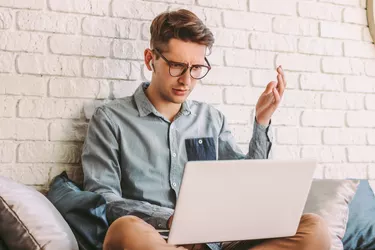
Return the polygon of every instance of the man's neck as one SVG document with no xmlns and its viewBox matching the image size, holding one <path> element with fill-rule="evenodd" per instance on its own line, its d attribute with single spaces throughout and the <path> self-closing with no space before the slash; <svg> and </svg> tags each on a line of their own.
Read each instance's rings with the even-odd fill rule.
<svg viewBox="0 0 375 250">
<path fill-rule="evenodd" d="M 180 110 L 182 105 L 170 102 L 168 102 L 162 99 L 158 94 L 155 93 L 151 85 L 144 91 L 146 96 L 153 105 L 157 111 L 161 114 L 167 119 L 172 122 Z"/>
</svg>

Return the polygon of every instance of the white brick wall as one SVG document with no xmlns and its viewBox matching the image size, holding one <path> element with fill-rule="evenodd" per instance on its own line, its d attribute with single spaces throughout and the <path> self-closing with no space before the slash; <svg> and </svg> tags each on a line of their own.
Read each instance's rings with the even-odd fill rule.
<svg viewBox="0 0 375 250">
<path fill-rule="evenodd" d="M 233 129 L 233 133 L 241 148 L 246 149 L 252 133 L 256 101 L 266 85 L 276 79 L 275 67 L 282 63 L 288 82 L 284 98 L 272 121 L 275 136 L 273 144 L 272 157 L 279 159 L 315 158 L 320 162 L 315 174 L 316 178 L 375 178 L 375 48 L 367 24 L 365 0 L 322 0 L 318 1 L 290 0 L 282 3 L 272 0 L 125 0 L 64 0 L 2 0 L 0 4 L 0 175 L 8 176 L 28 185 L 43 186 L 64 169 L 74 178 L 82 179 L 82 171 L 80 167 L 80 153 L 87 130 L 88 121 L 96 107 L 113 99 L 131 95 L 141 82 L 150 78 L 151 74 L 143 65 L 143 51 L 149 44 L 149 26 L 153 18 L 161 11 L 183 7 L 193 10 L 213 31 L 216 41 L 212 54 L 208 58 L 214 69 L 197 87 L 190 98 L 213 104 L 225 114 Z"/>
</svg>

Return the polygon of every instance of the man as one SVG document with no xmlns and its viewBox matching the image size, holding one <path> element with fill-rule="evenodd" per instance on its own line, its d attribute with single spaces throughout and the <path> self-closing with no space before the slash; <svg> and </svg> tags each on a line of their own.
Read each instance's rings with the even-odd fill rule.
<svg viewBox="0 0 375 250">
<path fill-rule="evenodd" d="M 91 120 L 82 156 L 85 189 L 102 194 L 107 202 L 107 218 L 111 224 L 104 242 L 104 249 L 112 250 L 119 249 L 139 250 L 158 249 L 176 249 L 176 246 L 169 245 L 161 237 L 155 229 L 165 229 L 170 227 L 182 177 L 184 165 L 188 160 L 261 159 L 267 159 L 271 144 L 268 134 L 271 117 L 278 106 L 286 85 L 282 68 L 277 67 L 277 82 L 270 82 L 256 104 L 256 117 L 252 139 L 249 145 L 249 154 L 243 155 L 235 143 L 223 114 L 208 104 L 186 100 L 199 80 L 206 76 L 211 67 L 205 56 L 214 43 L 213 35 L 197 16 L 186 9 L 159 14 L 153 21 L 150 28 L 151 36 L 150 48 L 144 51 L 144 61 L 147 68 L 152 71 L 152 83 L 143 83 L 135 92 L 133 96 L 120 99 L 97 109 Z M 190 246 L 181 246 L 178 248 L 197 249 L 281 249 L 329 249 L 327 229 L 322 219 L 315 215 L 303 215 L 296 237 L 261 241 L 239 242 Z M 200 204 L 190 204 L 195 207 Z"/>
</svg>

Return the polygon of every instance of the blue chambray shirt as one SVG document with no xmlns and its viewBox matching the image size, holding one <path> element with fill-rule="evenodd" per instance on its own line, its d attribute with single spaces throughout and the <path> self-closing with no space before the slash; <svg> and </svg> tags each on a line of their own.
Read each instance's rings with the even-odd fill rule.
<svg viewBox="0 0 375 250">
<path fill-rule="evenodd" d="M 167 221 L 173 213 L 178 196 L 184 168 L 187 161 L 196 160 L 262 159 L 267 159 L 271 147 L 271 131 L 269 127 L 258 125 L 255 120 L 252 138 L 250 142 L 248 155 L 243 154 L 237 145 L 228 127 L 226 119 L 222 113 L 210 105 L 200 102 L 188 100 L 183 103 L 180 111 L 172 123 L 158 112 L 145 95 L 144 91 L 150 83 L 142 83 L 132 96 L 115 100 L 108 104 L 97 108 L 90 122 L 87 136 L 84 145 L 82 157 L 85 190 L 101 193 L 107 201 L 107 217 L 110 222 L 123 215 L 136 215 L 157 228 L 167 228 Z"/>
</svg>

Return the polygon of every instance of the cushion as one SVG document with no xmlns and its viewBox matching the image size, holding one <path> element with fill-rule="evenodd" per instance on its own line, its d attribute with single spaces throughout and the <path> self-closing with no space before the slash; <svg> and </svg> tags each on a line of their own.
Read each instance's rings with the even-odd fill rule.
<svg viewBox="0 0 375 250">
<path fill-rule="evenodd" d="M 37 250 L 41 249 L 46 250 L 54 250 L 58 249 L 73 250 L 78 250 L 78 246 L 74 236 L 71 230 L 66 222 L 49 200 L 40 193 L 34 189 L 15 182 L 7 178 L 0 176 L 0 237 L 8 248 L 14 250 L 21 250 L 30 249 Z"/>
<path fill-rule="evenodd" d="M 352 200 L 356 192 L 359 181 L 351 180 L 314 180 L 311 187 L 304 210 L 304 213 L 314 213 L 324 218 L 328 225 L 331 236 L 331 241 L 332 243 L 331 250 L 343 250 L 342 238 L 344 237 L 349 214 L 349 204 Z"/>
<path fill-rule="evenodd" d="M 349 220 L 347 225 L 347 229 L 345 235 L 343 239 L 344 249 L 347 250 L 360 250 L 375 249 L 375 197 L 373 192 L 367 180 L 362 180 L 359 185 L 358 189 L 352 201 L 349 206 Z"/>
<path fill-rule="evenodd" d="M 97 193 L 86 191 L 82 191 L 76 183 L 69 179 L 67 173 L 64 172 L 55 177 L 50 186 L 47 197 L 58 210 L 68 223 L 74 234 L 81 250 L 101 250 L 103 246 L 103 242 L 108 228 L 108 224 L 106 216 L 106 202 L 103 196 Z"/>
</svg>

